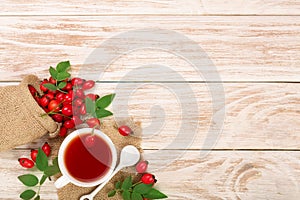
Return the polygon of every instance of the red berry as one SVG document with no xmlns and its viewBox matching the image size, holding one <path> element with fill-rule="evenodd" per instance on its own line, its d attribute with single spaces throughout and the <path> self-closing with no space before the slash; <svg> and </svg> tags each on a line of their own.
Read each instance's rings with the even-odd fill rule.
<svg viewBox="0 0 300 200">
<path fill-rule="evenodd" d="M 49 82 L 55 85 L 56 84 L 56 80 L 54 78 L 50 77 L 49 80 Z"/>
<path fill-rule="evenodd" d="M 83 84 L 82 88 L 83 90 L 87 90 L 93 88 L 95 84 L 95 81 L 91 80 L 88 81 L 87 81 Z"/>
<path fill-rule="evenodd" d="M 136 171 L 139 173 L 145 173 L 147 171 L 148 165 L 148 161 L 140 161 L 136 166 Z"/>
<path fill-rule="evenodd" d="M 82 104 L 81 108 L 80 106 L 80 113 L 81 115 L 85 115 L 86 113 L 86 108 L 85 104 Z"/>
<path fill-rule="evenodd" d="M 80 78 L 74 78 L 71 80 L 71 84 L 74 86 L 81 86 L 83 84 L 83 80 Z"/>
<path fill-rule="evenodd" d="M 94 135 L 90 135 L 86 137 L 85 140 L 85 146 L 89 148 L 94 146 L 95 144 L 95 136 Z"/>
<path fill-rule="evenodd" d="M 43 84 L 49 83 L 47 79 L 44 79 L 42 83 L 40 84 L 40 88 L 43 92 L 47 92 L 48 90 Z"/>
<path fill-rule="evenodd" d="M 71 116 L 73 113 L 72 109 L 72 105 L 68 104 L 70 105 L 64 105 L 61 111 L 63 115 L 67 116 Z"/>
<path fill-rule="evenodd" d="M 54 94 L 52 93 L 48 93 L 44 95 L 44 96 L 50 100 L 53 100 L 54 98 Z"/>
<path fill-rule="evenodd" d="M 73 96 L 74 95 L 72 95 L 68 93 L 68 95 L 67 93 L 64 97 L 64 101 L 67 102 L 72 102 Z"/>
<path fill-rule="evenodd" d="M 141 181 L 145 184 L 151 184 L 155 183 L 155 176 L 151 174 L 147 173 L 143 175 L 141 179 Z"/>
<path fill-rule="evenodd" d="M 19 158 L 18 160 L 21 166 L 25 168 L 30 168 L 34 167 L 34 162 L 31 160 L 27 158 Z"/>
<path fill-rule="evenodd" d="M 129 126 L 122 125 L 124 126 L 120 126 L 118 129 L 119 133 L 123 136 L 127 136 L 133 133 L 131 129 L 132 128 L 127 127 Z"/>
<path fill-rule="evenodd" d="M 40 103 L 40 98 L 37 96 L 34 97 L 34 98 L 37 103 L 40 104 L 39 101 Z"/>
<path fill-rule="evenodd" d="M 46 155 L 47 156 L 49 156 L 51 152 L 51 148 L 49 144 L 48 144 L 46 141 L 42 147 L 42 149 Z"/>
<path fill-rule="evenodd" d="M 60 102 L 62 102 L 64 100 L 65 96 L 65 94 L 61 92 L 58 92 L 56 95 L 56 99 Z"/>
<path fill-rule="evenodd" d="M 58 112 L 60 109 L 60 102 L 57 100 L 51 100 L 48 106 L 48 109 L 53 112 Z"/>
<path fill-rule="evenodd" d="M 83 104 L 83 100 L 79 98 L 75 99 L 73 103 L 76 107 L 79 107 Z"/>
<path fill-rule="evenodd" d="M 43 108 L 43 109 L 45 113 L 49 113 L 49 109 L 47 108 Z"/>
<path fill-rule="evenodd" d="M 71 83 L 67 83 L 66 86 L 61 90 L 67 91 L 72 90 L 73 87 Z"/>
<path fill-rule="evenodd" d="M 81 89 L 77 89 L 75 92 L 75 98 L 78 98 L 83 99 L 85 96 L 84 91 Z"/>
<path fill-rule="evenodd" d="M 55 95 L 57 92 L 57 90 L 53 91 L 54 90 L 50 90 L 49 89 L 48 94 L 53 94 L 55 97 Z"/>
<path fill-rule="evenodd" d="M 52 114 L 52 119 L 57 122 L 60 123 L 63 121 L 63 116 L 59 114 L 54 114 L 53 116 Z"/>
<path fill-rule="evenodd" d="M 66 136 L 67 132 L 68 129 L 66 127 L 62 126 L 60 129 L 59 136 L 64 137 Z"/>
<path fill-rule="evenodd" d="M 37 90 L 31 85 L 28 86 L 30 92 L 32 96 L 36 96 Z"/>
<path fill-rule="evenodd" d="M 91 118 L 86 121 L 86 122 L 90 128 L 93 128 L 97 126 L 100 126 L 100 120 L 97 118 Z"/>
<path fill-rule="evenodd" d="M 83 123 L 83 122 L 80 118 L 79 116 L 75 116 L 75 114 L 72 118 L 73 121 L 75 125 L 79 125 Z"/>
<path fill-rule="evenodd" d="M 74 121 L 72 120 L 67 120 L 69 121 L 65 121 L 63 125 L 65 128 L 70 129 L 74 128 L 75 126 Z"/>
<path fill-rule="evenodd" d="M 38 150 L 32 149 L 31 152 L 30 156 L 31 154 L 31 159 L 35 162 L 36 162 L 36 158 L 38 153 Z"/>
<path fill-rule="evenodd" d="M 84 97 L 92 99 L 94 101 L 98 99 L 99 97 L 99 95 L 92 94 L 88 94 Z"/>
<path fill-rule="evenodd" d="M 49 99 L 45 96 L 43 96 L 40 100 L 39 102 L 42 107 L 47 107 L 49 103 Z"/>
</svg>

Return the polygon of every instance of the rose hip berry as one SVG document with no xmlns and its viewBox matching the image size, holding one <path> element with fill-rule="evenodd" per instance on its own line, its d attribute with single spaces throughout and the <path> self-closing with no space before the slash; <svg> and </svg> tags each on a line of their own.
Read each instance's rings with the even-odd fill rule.
<svg viewBox="0 0 300 200">
<path fill-rule="evenodd" d="M 42 149 L 46 155 L 47 156 L 49 156 L 51 152 L 51 148 L 49 144 L 48 144 L 46 141 L 42 147 Z"/>
<path fill-rule="evenodd" d="M 151 174 L 147 173 L 143 175 L 141 179 L 141 181 L 145 184 L 151 184 L 155 183 L 155 176 Z"/>
<path fill-rule="evenodd" d="M 54 84 L 56 84 L 56 80 L 51 77 L 49 79 L 49 83 L 56 85 Z"/>
<path fill-rule="evenodd" d="M 83 100 L 79 98 L 75 99 L 73 103 L 76 107 L 79 107 L 83 104 Z"/>
<path fill-rule="evenodd" d="M 40 84 L 40 88 L 43 92 L 47 92 L 48 90 L 44 85 L 44 84 L 49 83 L 47 79 L 44 79 L 42 83 Z"/>
<path fill-rule="evenodd" d="M 66 86 L 61 90 L 68 91 L 72 90 L 73 87 L 71 83 L 67 83 Z"/>
<path fill-rule="evenodd" d="M 69 121 L 65 121 L 63 125 L 65 128 L 70 129 L 74 128 L 75 126 L 74 121 L 72 120 L 67 120 Z"/>
<path fill-rule="evenodd" d="M 59 100 L 57 101 L 62 102 L 64 100 L 65 96 L 65 94 L 61 92 L 58 92 L 56 95 L 56 100 Z"/>
<path fill-rule="evenodd" d="M 60 123 L 63 121 L 63 116 L 59 114 L 54 114 L 53 116 L 52 114 L 52 119 L 57 122 Z"/>
<path fill-rule="evenodd" d="M 73 96 L 73 95 L 69 93 L 64 96 L 64 101 L 67 102 L 72 102 Z"/>
<path fill-rule="evenodd" d="M 72 119 L 75 125 L 79 125 L 83 123 L 83 122 L 80 118 L 79 116 L 73 116 Z"/>
<path fill-rule="evenodd" d="M 98 99 L 99 97 L 99 95 L 93 94 L 88 94 L 84 97 L 92 99 L 94 101 Z"/>
<path fill-rule="evenodd" d="M 51 100 L 48 106 L 48 109 L 53 112 L 58 112 L 60 110 L 59 105 L 60 107 L 60 102 L 57 100 Z"/>
<path fill-rule="evenodd" d="M 77 89 L 75 92 L 75 97 L 78 98 L 83 99 L 85 96 L 84 91 L 81 89 Z"/>
<path fill-rule="evenodd" d="M 18 160 L 21 166 L 25 168 L 30 168 L 34 167 L 34 162 L 31 160 L 27 158 L 19 158 Z"/>
<path fill-rule="evenodd" d="M 67 116 L 71 116 L 73 113 L 72 109 L 72 105 L 65 105 L 62 109 L 61 111 L 63 115 Z"/>
<path fill-rule="evenodd" d="M 118 129 L 119 133 L 123 136 L 127 136 L 133 133 L 133 131 L 131 130 L 132 129 L 125 125 L 122 126 L 121 125 Z"/>
<path fill-rule="evenodd" d="M 136 166 L 136 171 L 139 173 L 145 173 L 147 171 L 148 165 L 149 164 L 148 161 L 140 161 Z"/>
<path fill-rule="evenodd" d="M 86 108 L 85 104 L 81 104 L 83 105 L 80 107 L 80 113 L 81 115 L 85 115 L 87 112 L 86 113 Z"/>
<path fill-rule="evenodd" d="M 86 137 L 85 138 L 85 146 L 89 148 L 93 147 L 95 144 L 95 136 L 94 135 L 90 135 Z"/>
<path fill-rule="evenodd" d="M 71 80 L 71 84 L 74 86 L 81 86 L 83 84 L 83 80 L 80 78 L 74 78 Z"/>
<path fill-rule="evenodd" d="M 94 87 L 95 83 L 93 80 L 88 80 L 90 81 L 87 81 L 83 84 L 82 89 L 84 90 L 88 90 Z"/>
<path fill-rule="evenodd" d="M 66 136 L 67 132 L 68 129 L 66 127 L 62 126 L 60 129 L 59 136 L 64 137 Z"/>
<path fill-rule="evenodd" d="M 37 90 L 31 85 L 28 86 L 30 92 L 32 96 L 35 96 L 37 94 Z"/>
<path fill-rule="evenodd" d="M 50 93 L 46 93 L 48 94 L 45 94 L 45 97 L 49 99 L 50 101 L 54 99 L 54 94 Z"/>
<path fill-rule="evenodd" d="M 36 162 L 36 158 L 38 153 L 38 150 L 32 149 L 31 150 L 31 155 L 30 153 L 31 159 L 35 162 Z"/>
<path fill-rule="evenodd" d="M 86 121 L 86 122 L 90 128 L 94 128 L 95 127 L 100 126 L 100 120 L 97 118 L 91 118 Z"/>
</svg>

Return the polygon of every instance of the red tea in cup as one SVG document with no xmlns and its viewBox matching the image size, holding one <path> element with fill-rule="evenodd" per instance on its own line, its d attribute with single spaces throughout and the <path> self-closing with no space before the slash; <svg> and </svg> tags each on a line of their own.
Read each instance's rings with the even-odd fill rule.
<svg viewBox="0 0 300 200">
<path fill-rule="evenodd" d="M 94 141 L 92 146 L 86 144 L 86 138 L 91 137 L 91 133 L 87 133 L 85 134 L 81 134 L 75 137 L 70 141 L 65 150 L 64 157 L 65 166 L 70 175 L 74 178 L 82 182 L 92 182 L 101 178 L 106 175 L 110 169 L 112 162 L 112 153 L 108 144 L 100 137 L 96 135 L 96 134 L 92 136 Z"/>
</svg>

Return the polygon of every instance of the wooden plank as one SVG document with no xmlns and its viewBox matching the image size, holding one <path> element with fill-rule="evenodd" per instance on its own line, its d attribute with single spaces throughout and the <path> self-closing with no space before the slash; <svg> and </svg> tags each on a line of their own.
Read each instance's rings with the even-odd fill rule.
<svg viewBox="0 0 300 200">
<path fill-rule="evenodd" d="M 197 199 L 213 200 L 218 199 L 265 199 L 280 200 L 284 199 L 295 200 L 299 199 L 300 169 L 299 165 L 300 151 L 284 152 L 272 151 L 268 152 L 250 151 L 228 151 L 212 152 L 206 157 L 200 160 L 198 151 L 188 151 L 184 152 L 176 150 L 163 152 L 158 156 L 153 154 L 154 150 L 145 150 L 145 156 L 150 162 L 149 171 L 154 173 L 158 180 L 157 187 L 169 195 L 169 199 L 186 199 L 190 200 Z M 8 151 L 0 154 L 0 162 L 5 164 L 0 165 L 1 188 L 0 193 L 0 199 L 18 199 L 18 195 L 24 188 L 18 181 L 16 177 L 26 172 L 18 166 L 17 158 L 28 154 L 29 150 Z M 56 192 L 52 182 L 47 181 L 46 185 L 42 187 L 41 194 L 42 199 L 57 199 Z M 170 161 L 167 167 L 164 161 L 170 159 L 170 155 L 185 153 L 175 160 Z"/>
<path fill-rule="evenodd" d="M 96 78 L 103 81 L 136 80 L 164 80 L 176 81 L 180 80 L 193 81 L 299 81 L 300 33 L 300 17 L 259 17 L 255 16 L 245 17 L 232 16 L 228 17 L 168 16 L 151 16 L 144 18 L 133 16 L 113 17 L 100 16 L 92 17 L 70 17 L 14 17 L 0 18 L 0 38 L 2 42 L 0 46 L 0 81 L 19 81 L 26 73 L 33 73 L 44 76 L 48 73 L 48 66 L 53 65 L 63 60 L 69 60 L 74 64 L 73 73 L 88 74 L 95 74 Z M 128 47 L 128 42 L 143 46 L 143 41 L 138 42 L 133 33 L 125 40 L 121 40 L 117 34 L 137 29 L 149 28 L 153 27 L 173 30 L 193 41 L 178 40 L 177 35 L 169 47 L 172 49 L 142 49 L 129 52 L 123 52 L 123 48 Z M 98 55 L 92 59 L 88 59 L 92 52 L 99 47 L 107 46 L 108 55 L 114 55 L 118 51 L 125 54 L 112 60 L 110 65 L 104 64 L 103 54 Z M 203 54 L 189 45 L 199 45 L 215 65 L 216 69 L 207 63 L 207 60 Z M 139 73 L 137 77 L 127 78 L 128 74 L 138 68 L 147 69 L 145 73 Z M 190 62 L 194 60 L 199 63 L 202 70 L 200 74 Z M 168 71 L 158 68 L 163 66 L 170 70 L 174 70 L 182 79 L 177 76 L 171 76 Z M 166 39 L 170 38 L 170 34 L 162 34 L 161 37 Z M 102 73 L 95 73 L 95 69 L 104 68 Z M 184 52 L 178 56 L 173 54 L 178 51 Z M 215 73 L 219 74 L 220 78 L 211 75 Z M 152 39 L 147 37 L 147 41 L 151 43 Z M 105 46 L 103 42 L 110 43 Z M 145 30 L 145 35 L 150 33 Z M 108 41 L 114 35 L 114 39 Z M 203 78 L 206 74 L 209 78 Z"/>
<path fill-rule="evenodd" d="M 143 143 L 143 148 L 148 149 L 204 149 L 212 147 L 216 149 L 300 149 L 300 140 L 299 136 L 300 128 L 300 109 L 299 102 L 300 84 L 274 83 L 262 83 L 258 84 L 250 83 L 229 83 L 223 84 L 225 93 L 225 108 L 223 128 L 218 137 L 212 137 L 214 132 L 208 131 L 211 125 L 221 124 L 218 120 L 214 120 L 212 108 L 214 104 L 221 104 L 221 93 L 217 93 L 217 97 L 213 101 L 208 85 L 201 83 L 192 83 L 188 84 L 180 83 L 141 83 L 136 84 L 132 83 L 102 83 L 96 85 L 95 91 L 91 92 L 102 95 L 116 92 L 117 96 L 111 109 L 115 114 L 116 119 L 124 117 L 134 117 L 136 121 L 141 121 L 144 130 Z M 40 140 L 35 145 L 39 146 L 44 140 Z M 218 110 L 219 116 L 222 111 Z M 186 87 L 190 87 L 190 92 Z M 184 127 L 183 132 L 180 127 Z M 211 147 L 206 145 L 211 143 Z"/>
<path fill-rule="evenodd" d="M 15 0 L 5 0 L 2 2 L 1 15 L 96 15 L 129 14 L 184 14 L 217 15 L 298 15 L 300 12 L 300 5 L 298 0 L 276 0 L 278 1 L 266 0 L 262 1 L 256 0 L 249 1 L 239 0 L 233 0 L 229 1 L 225 0 L 203 0 L 199 1 L 195 0 L 187 0 L 183 1 L 177 0 L 162 0 L 158 1 L 152 0 L 146 0 L 142 1 L 134 0 L 127 0 L 121 1 L 105 0 L 100 2 L 95 0 L 83 2 L 79 2 L 75 0 L 67 1 L 68 0 L 63 0 L 59 2 L 53 2 L 44 0 L 20 2 Z"/>
</svg>

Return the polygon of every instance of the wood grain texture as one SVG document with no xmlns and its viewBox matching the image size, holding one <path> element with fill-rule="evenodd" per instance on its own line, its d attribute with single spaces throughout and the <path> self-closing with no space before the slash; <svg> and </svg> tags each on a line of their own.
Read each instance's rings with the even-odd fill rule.
<svg viewBox="0 0 300 200">
<path fill-rule="evenodd" d="M 200 159 L 198 151 L 187 151 L 180 157 L 172 161 L 166 166 L 164 161 L 170 159 L 170 155 L 175 154 L 180 154 L 183 152 L 177 150 L 164 152 L 159 156 L 154 156 L 154 151 L 146 150 L 144 155 L 150 162 L 150 171 L 154 173 L 158 180 L 157 187 L 169 195 L 169 200 L 180 200 L 184 199 L 191 200 L 197 199 L 204 200 L 228 199 L 239 200 L 251 200 L 255 199 L 264 200 L 270 199 L 275 200 L 281 200 L 285 199 L 294 200 L 298 200 L 299 196 L 300 172 L 300 152 L 258 152 L 254 151 L 244 152 L 228 152 L 224 151 L 216 152 L 212 152 L 204 158 Z M 5 200 L 18 199 L 18 194 L 25 189 L 18 181 L 16 177 L 26 172 L 18 166 L 17 158 L 28 154 L 29 150 L 15 150 L 0 154 L 0 172 L 1 183 L 0 198 Z M 52 182 L 47 181 L 41 192 L 42 199 L 57 199 L 56 192 Z"/>
<path fill-rule="evenodd" d="M 300 33 L 300 17 L 296 16 L 291 17 L 285 16 L 278 17 L 274 16 L 263 17 L 255 16 L 206 17 L 192 16 L 150 16 L 143 18 L 137 16 L 107 17 L 109 16 L 85 17 L 36 17 L 12 17 L 0 18 L 0 26 L 1 30 L 0 37 L 0 81 L 19 81 L 26 73 L 34 73 L 42 76 L 46 75 L 48 66 L 53 65 L 62 60 L 70 60 L 74 65 L 73 75 L 80 71 L 80 75 L 95 73 L 95 67 L 104 67 L 103 72 L 99 78 L 103 81 L 127 80 L 126 74 L 139 67 L 148 67 L 148 71 L 167 80 L 176 81 L 180 80 L 193 81 L 299 81 Z M 99 64 L 102 54 L 89 61 L 88 56 L 98 47 L 110 38 L 126 31 L 153 27 L 173 30 L 191 39 L 191 43 L 174 39 L 174 43 L 192 58 L 187 59 L 173 54 L 172 50 L 168 52 L 162 49 L 144 49 L 127 52 L 115 59 L 108 65 L 103 66 Z M 216 71 L 221 78 L 210 77 L 204 80 L 189 62 L 194 59 L 201 63 L 202 74 L 211 75 L 215 70 L 211 67 L 206 67 L 206 59 L 194 49 L 189 47 L 190 43 L 199 45 L 212 61 L 216 67 Z M 118 42 L 118 38 L 111 40 L 120 45 L 106 46 L 111 54 L 120 51 L 121 47 L 127 46 L 128 42 Z M 175 77 L 154 68 L 158 66 L 164 66 L 178 73 L 182 78 Z M 148 74 L 139 74 L 137 80 L 149 80 Z M 128 37 L 129 42 L 138 43 L 134 38 Z M 168 38 L 168 34 L 161 36 Z"/>
<path fill-rule="evenodd" d="M 141 14 L 187 14 L 210 15 L 299 15 L 300 11 L 300 4 L 298 0 L 276 0 L 278 1 L 266 0 L 263 1 L 255 0 L 248 1 L 244 0 L 187 0 L 183 1 L 177 0 L 146 0 L 142 1 L 134 0 L 126 0 L 122 1 L 106 0 L 101 1 L 93 0 L 92 1 L 64 0 L 57 2 L 53 1 L 39 0 L 35 1 L 31 0 L 24 2 L 13 0 L 4 0 L 2 3 L 1 11 L 0 15 L 98 15 Z"/>
<path fill-rule="evenodd" d="M 221 94 L 213 100 L 207 85 L 200 83 L 191 83 L 187 84 L 181 83 L 118 83 L 101 83 L 96 85 L 96 89 L 91 92 L 103 95 L 115 92 L 117 95 L 112 107 L 110 109 L 114 112 L 116 119 L 131 116 L 137 121 L 141 121 L 144 132 L 142 147 L 146 149 L 160 149 L 164 148 L 177 149 L 204 149 L 212 147 L 216 149 L 300 149 L 300 109 L 299 102 L 300 84 L 294 84 L 280 83 L 274 84 L 262 83 L 258 84 L 252 83 L 229 83 L 223 84 L 225 93 L 225 119 L 223 125 L 222 130 L 218 137 L 210 137 L 214 132 L 209 132 L 209 127 L 213 124 L 218 124 L 218 121 L 213 121 L 213 103 L 217 104 L 221 104 Z M 34 145 L 39 146 L 41 141 L 37 141 Z M 183 125 L 186 125 L 183 132 L 180 130 Z M 206 146 L 205 141 L 213 146 Z M 220 114 L 221 109 L 216 112 Z M 23 145 L 21 148 L 28 147 Z M 220 108 L 224 108 L 222 104 Z"/>
</svg>

